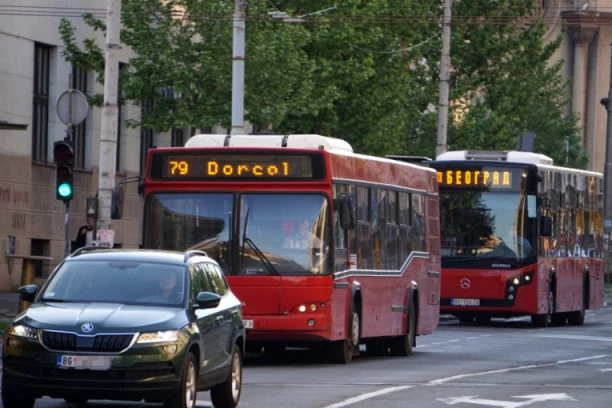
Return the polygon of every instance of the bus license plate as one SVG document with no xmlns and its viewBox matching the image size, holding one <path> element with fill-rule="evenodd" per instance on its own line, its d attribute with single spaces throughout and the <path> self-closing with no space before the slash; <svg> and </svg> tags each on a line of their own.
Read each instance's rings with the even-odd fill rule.
<svg viewBox="0 0 612 408">
<path fill-rule="evenodd" d="M 252 319 L 244 319 L 243 321 L 246 329 L 252 329 L 254 326 L 254 320 Z"/>
<path fill-rule="evenodd" d="M 60 368 L 83 369 L 96 370 L 108 370 L 111 366 L 111 356 L 97 356 L 75 355 L 57 355 L 57 367 Z"/>
<path fill-rule="evenodd" d="M 455 306 L 479 306 L 480 304 L 480 300 L 478 299 L 462 299 L 456 298 L 458 299 L 453 299 L 451 300 L 451 304 Z"/>
</svg>

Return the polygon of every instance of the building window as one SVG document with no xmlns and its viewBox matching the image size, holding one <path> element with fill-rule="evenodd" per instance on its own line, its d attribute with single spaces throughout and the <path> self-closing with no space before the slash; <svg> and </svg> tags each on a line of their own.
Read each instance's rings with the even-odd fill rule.
<svg viewBox="0 0 612 408">
<path fill-rule="evenodd" d="M 182 129 L 178 129 L 173 127 L 172 129 L 171 142 L 171 146 L 174 147 L 180 147 L 184 145 L 184 132 Z"/>
<path fill-rule="evenodd" d="M 73 137 L 75 153 L 75 167 L 80 168 L 85 168 L 86 127 L 86 120 L 85 120 L 79 124 L 74 126 L 73 133 Z M 85 69 L 81 67 L 73 67 L 72 78 L 72 88 L 77 90 L 86 95 L 87 93 L 87 73 Z"/>
<path fill-rule="evenodd" d="M 33 239 L 31 241 L 31 255 L 36 256 L 44 256 L 48 257 L 50 253 L 49 248 L 50 250 L 49 240 Z M 37 260 L 34 264 L 34 277 L 46 279 L 49 275 L 49 261 Z"/>
<path fill-rule="evenodd" d="M 48 132 L 49 106 L 49 87 L 50 65 L 50 55 L 51 47 L 43 44 L 36 43 L 34 55 L 34 82 L 33 105 L 32 136 L 32 157 L 34 161 L 46 162 L 47 158 Z"/>
</svg>

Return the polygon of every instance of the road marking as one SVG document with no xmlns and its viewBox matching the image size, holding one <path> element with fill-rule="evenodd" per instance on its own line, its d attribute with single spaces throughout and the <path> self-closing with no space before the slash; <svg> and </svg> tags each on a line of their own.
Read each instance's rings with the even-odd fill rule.
<svg viewBox="0 0 612 408">
<path fill-rule="evenodd" d="M 596 356 L 586 357 L 568 360 L 563 360 L 552 363 L 537 364 L 489 371 L 474 373 L 458 375 L 453 376 L 430 381 L 425 385 L 432 386 L 438 385 L 452 381 L 466 378 L 486 375 L 504 373 L 528 369 L 548 367 L 552 366 L 597 359 L 609 357 L 611 355 L 598 355 Z M 343 407 L 372 398 L 382 395 L 416 387 L 417 386 L 395 386 L 393 387 L 389 387 L 373 392 L 364 394 L 330 405 L 323 407 L 326 408 L 338 408 Z"/>
<path fill-rule="evenodd" d="M 557 393 L 555 394 L 540 394 L 521 396 L 513 396 L 510 398 L 515 398 L 526 399 L 526 401 L 507 401 L 484 399 L 478 398 L 478 396 L 469 396 L 445 398 L 438 398 L 437 400 L 448 404 L 449 405 L 454 405 L 460 403 L 464 403 L 506 408 L 517 408 L 526 406 L 537 402 L 554 401 L 579 401 L 566 394 L 562 393 Z"/>
<path fill-rule="evenodd" d="M 612 368 L 608 369 L 599 369 L 598 371 L 604 372 L 608 372 L 612 371 Z"/>
<path fill-rule="evenodd" d="M 608 337 L 585 336 L 573 335 L 554 335 L 543 334 L 539 335 L 532 335 L 532 337 L 549 338 L 557 338 L 575 340 L 584 340 L 597 341 L 612 342 L 612 338 Z"/>
<path fill-rule="evenodd" d="M 368 393 L 339 402 L 331 405 L 326 406 L 325 408 L 338 408 L 353 404 L 372 398 L 390 393 L 407 389 L 413 388 L 416 386 L 399 386 L 395 387 L 390 387 L 386 388 L 373 392 Z"/>
<path fill-rule="evenodd" d="M 548 363 L 516 367 L 504 369 L 494 370 L 484 372 L 465 374 L 457 375 L 445 378 L 430 381 L 427 385 L 437 385 L 456 380 L 461 379 L 472 377 L 494 374 L 504 373 L 529 369 L 549 367 L 551 366 L 596 359 L 602 358 L 609 357 L 609 355 L 599 355 L 597 356 L 587 357 L 569 360 L 565 360 L 559 361 L 552 363 Z"/>
</svg>

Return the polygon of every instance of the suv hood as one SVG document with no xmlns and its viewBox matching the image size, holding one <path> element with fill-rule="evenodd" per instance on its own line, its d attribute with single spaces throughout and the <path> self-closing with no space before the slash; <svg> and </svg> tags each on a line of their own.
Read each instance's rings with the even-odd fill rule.
<svg viewBox="0 0 612 408">
<path fill-rule="evenodd" d="M 189 321 L 183 308 L 171 308 L 144 306 L 139 306 L 109 303 L 46 303 L 42 302 L 32 304 L 27 311 L 16 319 L 14 324 L 26 324 L 36 328 L 83 333 L 81 326 L 87 323 L 93 325 L 93 329 L 86 334 L 91 335 L 99 333 L 129 333 L 149 331 L 158 331 L 179 329 Z"/>
</svg>

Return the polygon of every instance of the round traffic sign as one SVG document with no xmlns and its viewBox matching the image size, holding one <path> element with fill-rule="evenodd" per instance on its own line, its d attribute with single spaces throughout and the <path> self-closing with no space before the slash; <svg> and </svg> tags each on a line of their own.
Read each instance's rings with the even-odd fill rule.
<svg viewBox="0 0 612 408">
<path fill-rule="evenodd" d="M 87 115 L 89 108 L 86 98 L 83 93 L 75 89 L 71 89 L 64 92 L 59 98 L 57 104 L 57 114 L 62 123 L 66 125 L 77 125 L 84 121 Z"/>
</svg>

